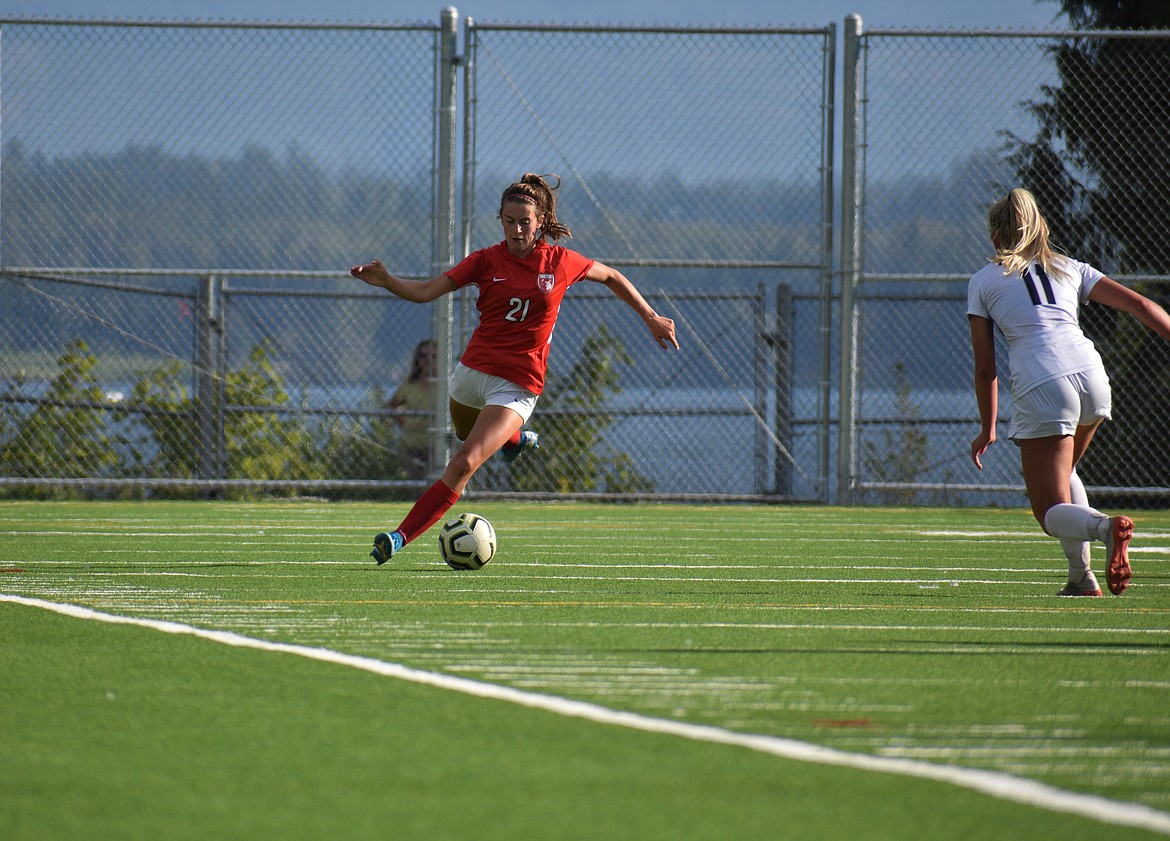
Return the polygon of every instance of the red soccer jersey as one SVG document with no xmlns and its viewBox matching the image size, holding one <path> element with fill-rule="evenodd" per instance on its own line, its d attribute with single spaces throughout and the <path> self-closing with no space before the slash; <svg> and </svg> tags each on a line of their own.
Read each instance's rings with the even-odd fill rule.
<svg viewBox="0 0 1170 841">
<path fill-rule="evenodd" d="M 525 259 L 512 256 L 504 242 L 475 252 L 445 273 L 460 287 L 474 283 L 479 289 L 477 304 L 479 322 L 460 359 L 467 367 L 508 380 L 536 394 L 543 391 L 551 339 L 562 300 L 569 286 L 584 278 L 593 266 L 593 261 L 573 251 L 540 241 Z"/>
</svg>

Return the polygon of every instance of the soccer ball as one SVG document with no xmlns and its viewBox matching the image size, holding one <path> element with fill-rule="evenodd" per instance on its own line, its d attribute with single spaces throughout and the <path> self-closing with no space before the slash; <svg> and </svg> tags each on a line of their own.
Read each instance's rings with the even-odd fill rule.
<svg viewBox="0 0 1170 841">
<path fill-rule="evenodd" d="M 492 559 L 496 551 L 497 543 L 494 529 L 490 522 L 482 516 L 472 513 L 463 513 L 446 521 L 439 532 L 439 543 L 440 553 L 444 561 L 451 567 L 458 570 L 473 570 L 481 568 Z"/>
</svg>

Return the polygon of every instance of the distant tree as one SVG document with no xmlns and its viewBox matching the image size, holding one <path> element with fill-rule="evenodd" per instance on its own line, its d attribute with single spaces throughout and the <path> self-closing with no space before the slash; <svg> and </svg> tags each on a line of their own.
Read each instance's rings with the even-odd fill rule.
<svg viewBox="0 0 1170 841">
<path fill-rule="evenodd" d="M 863 462 L 868 475 L 876 482 L 912 485 L 920 481 L 929 468 L 928 448 L 929 440 L 920 422 L 921 411 L 914 401 L 911 383 L 907 376 L 905 363 L 900 360 L 894 364 L 895 383 L 894 396 L 895 400 L 894 411 L 899 419 L 896 425 L 884 429 L 877 442 L 871 441 L 865 443 Z M 879 496 L 883 505 L 910 505 L 916 502 L 919 493 L 912 487 L 880 490 Z"/>
<path fill-rule="evenodd" d="M 323 459 L 330 477 L 341 479 L 408 479 L 401 455 L 401 431 L 393 418 L 380 416 L 366 419 L 338 418 L 329 423 L 321 446 Z M 413 499 L 416 492 L 412 490 L 377 492 L 365 488 L 351 491 L 331 491 L 331 497 L 352 498 L 368 498 L 372 496 Z M 374 387 L 366 402 L 370 407 L 385 408 L 389 396 L 381 387 Z"/>
<path fill-rule="evenodd" d="M 1055 241 L 1072 255 L 1119 275 L 1170 275 L 1170 39 L 1119 37 L 1069 37 L 1051 48 L 1061 84 L 1042 87 L 1042 98 L 1030 105 L 1040 127 L 1034 139 L 1009 138 L 1010 157 L 1020 182 L 1034 193 L 1050 223 Z M 1114 384 L 1114 412 L 1125 416 L 1126 424 L 1106 424 L 1083 472 L 1091 484 L 1170 486 L 1170 435 L 1166 427 L 1170 412 L 1170 347 L 1132 319 L 1093 305 L 1084 313 L 1086 328 L 1103 352 Z M 1062 0 L 1061 5 L 1075 30 L 1133 30 L 1170 29 L 1170 4 L 1156 0 Z M 1149 285 L 1140 291 L 1166 302 L 1167 291 Z"/>
<path fill-rule="evenodd" d="M 242 366 L 225 374 L 224 397 L 226 405 L 257 407 L 254 411 L 226 412 L 224 427 L 226 479 L 280 480 L 289 479 L 327 479 L 329 470 L 312 431 L 301 417 L 279 411 L 291 402 L 283 378 L 270 360 L 270 346 L 265 341 L 255 346 Z M 147 409 L 142 421 L 149 438 L 135 443 L 135 454 L 153 453 L 146 465 L 150 476 L 195 478 L 199 459 L 194 413 L 194 398 L 179 376 L 183 363 L 177 362 L 144 374 L 132 387 L 132 405 Z M 248 491 L 231 491 L 230 496 L 248 496 Z"/>
<path fill-rule="evenodd" d="M 524 463 L 524 469 L 513 474 L 514 490 L 562 493 L 605 491 L 611 493 L 641 493 L 654 491 L 653 481 L 637 471 L 629 454 L 618 450 L 605 440 L 604 433 L 613 424 L 613 417 L 603 411 L 606 400 L 621 391 L 619 365 L 633 363 L 622 342 L 605 325 L 601 325 L 585 340 L 579 359 L 566 377 L 551 376 L 541 399 L 541 411 L 532 423 L 545 445 L 539 456 Z M 553 410 L 568 410 L 567 414 L 554 414 Z"/>
<path fill-rule="evenodd" d="M 176 155 L 159 148 L 130 146 L 110 154 L 91 152 L 55 159 L 14 140 L 3 145 L 4 177 L 0 187 L 6 265 L 216 269 L 331 270 L 351 264 L 355 254 L 381 253 L 390 241 L 397 264 L 420 275 L 431 268 L 430 238 L 417 236 L 417 218 L 429 210 L 429 181 L 424 176 L 409 182 L 373 173 L 327 173 L 295 147 L 282 156 L 260 147 L 247 147 L 238 158 Z"/>
<path fill-rule="evenodd" d="M 107 398 L 94 375 L 98 362 L 82 339 L 73 339 L 57 361 L 58 370 L 34 409 L 17 420 L 7 418 L 0 429 L 0 475 L 28 478 L 75 478 L 106 477 L 114 474 L 120 465 L 117 437 L 111 433 L 106 413 L 101 407 Z M 37 498 L 60 498 L 69 496 L 72 492 L 63 486 L 41 486 L 19 495 Z M 20 395 L 20 379 L 8 385 L 5 396 L 13 400 Z"/>
</svg>

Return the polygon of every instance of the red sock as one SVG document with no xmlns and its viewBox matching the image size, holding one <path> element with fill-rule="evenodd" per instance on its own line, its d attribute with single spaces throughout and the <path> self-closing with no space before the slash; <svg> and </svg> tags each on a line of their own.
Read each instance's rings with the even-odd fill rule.
<svg viewBox="0 0 1170 841">
<path fill-rule="evenodd" d="M 397 530 L 403 534 L 404 542 L 408 543 L 434 525 L 459 499 L 460 495 L 438 479 L 416 502 Z"/>
<path fill-rule="evenodd" d="M 522 435 L 522 429 L 518 429 L 503 445 L 503 449 L 508 450 L 514 449 L 520 443 Z"/>
</svg>

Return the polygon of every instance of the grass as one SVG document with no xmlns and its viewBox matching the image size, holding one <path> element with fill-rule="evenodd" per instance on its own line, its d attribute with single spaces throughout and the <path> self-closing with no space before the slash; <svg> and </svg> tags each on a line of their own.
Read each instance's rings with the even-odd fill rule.
<svg viewBox="0 0 1170 841">
<path fill-rule="evenodd" d="M 1137 515 L 1133 585 L 1121 598 L 1056 599 L 1065 566 L 1059 547 L 1020 510 L 862 509 L 737 506 L 627 506 L 470 503 L 497 526 L 501 553 L 481 572 L 452 572 L 439 561 L 432 532 L 382 568 L 365 558 L 371 534 L 399 520 L 405 505 L 145 502 L 0 504 L 0 593 L 240 635 L 250 640 L 338 652 L 435 674 L 440 685 L 424 685 L 333 663 L 133 625 L 90 621 L 0 600 L 0 769 L 0 838 L 71 838 L 730 839 L 1122 839 L 1159 837 L 1155 831 L 1115 823 L 1115 813 L 1170 817 L 1170 512 Z M 856 755 L 986 770 L 1111 801 L 1087 816 L 1030 805 L 904 774 L 804 762 L 741 747 L 605 724 L 454 690 L 452 677 L 639 714 L 651 720 L 810 743 Z"/>
</svg>

